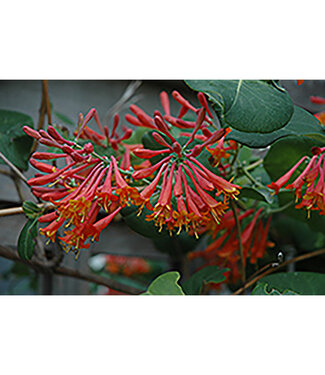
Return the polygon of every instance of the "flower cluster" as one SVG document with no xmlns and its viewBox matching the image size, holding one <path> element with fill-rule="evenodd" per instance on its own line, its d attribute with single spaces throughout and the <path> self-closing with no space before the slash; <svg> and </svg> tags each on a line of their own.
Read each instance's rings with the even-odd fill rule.
<svg viewBox="0 0 325 375">
<path fill-rule="evenodd" d="M 133 275 L 147 274 L 151 272 L 151 267 L 149 263 L 145 259 L 137 257 L 130 257 L 114 255 L 106 255 L 106 270 L 113 274 L 121 274 L 125 276 L 129 277 Z"/>
<path fill-rule="evenodd" d="M 210 265 L 215 264 L 224 267 L 230 267 L 231 281 L 235 282 L 241 277 L 239 265 L 241 261 L 239 247 L 239 241 L 237 228 L 235 224 L 235 219 L 232 211 L 228 211 L 219 225 L 215 225 L 211 228 L 213 241 L 203 250 L 191 252 L 188 256 L 190 260 L 201 258 L 205 261 L 206 265 Z M 242 228 L 241 239 L 243 250 L 243 259 L 245 267 L 248 258 L 252 265 L 259 259 L 263 257 L 268 247 L 272 247 L 274 244 L 267 240 L 271 219 L 271 215 L 264 226 L 261 214 L 263 209 L 261 208 L 252 216 L 254 209 L 247 210 L 241 215 L 237 212 L 239 222 Z M 251 219 L 246 221 L 245 226 L 242 225 L 245 218 Z"/>
<path fill-rule="evenodd" d="M 40 217 L 39 222 L 48 224 L 40 232 L 54 242 L 59 228 L 64 228 L 64 234 L 59 236 L 67 251 L 74 250 L 77 254 L 80 249 L 89 247 L 88 239 L 98 240 L 100 232 L 107 226 L 123 207 L 131 204 L 139 207 L 139 216 L 146 206 L 146 220 L 155 222 L 161 231 L 164 227 L 172 233 L 186 230 L 197 236 L 201 227 L 212 221 L 219 225 L 223 216 L 228 209 L 229 199 L 235 199 L 241 188 L 225 178 L 225 166 L 221 166 L 220 159 L 230 157 L 229 151 L 235 149 L 236 143 L 225 145 L 225 138 L 230 129 L 209 130 L 213 117 L 203 93 L 197 95 L 201 107 L 197 108 L 175 91 L 171 95 L 181 106 L 178 116 L 171 116 L 168 93 L 162 92 L 160 96 L 164 114 L 156 110 L 152 118 L 134 104 L 130 108 L 135 116 L 126 115 L 126 120 L 134 125 L 148 128 L 152 130 L 151 136 L 156 145 L 155 149 L 147 149 L 142 145 L 130 145 L 123 143 L 132 135 L 132 130 L 122 126 L 123 135 L 116 134 L 120 116 L 115 115 L 112 130 L 102 126 L 95 108 L 85 116 L 79 115 L 78 127 L 74 134 L 74 140 L 64 139 L 52 125 L 46 130 L 35 130 L 25 126 L 24 131 L 43 145 L 56 149 L 56 152 L 35 152 L 29 162 L 40 172 L 28 181 L 34 195 L 44 201 L 51 202 L 53 206 L 53 211 Z M 98 126 L 98 131 L 91 129 L 88 125 L 93 118 Z M 180 137 L 175 135 L 175 128 L 188 130 Z M 100 220 L 96 219 L 102 208 L 108 215 Z M 131 164 L 134 156 L 144 160 L 141 164 Z M 194 121 L 184 120 L 184 116 L 190 111 Z M 203 151 L 209 156 L 201 158 Z M 55 162 L 55 166 L 44 162 Z"/>
<path fill-rule="evenodd" d="M 282 187 L 294 191 L 297 203 L 296 208 L 302 208 L 307 210 L 309 218 L 311 210 L 318 210 L 320 215 L 325 215 L 325 182 L 324 178 L 325 168 L 324 156 L 325 148 L 313 147 L 312 150 L 313 156 L 309 159 L 306 155 L 302 158 L 284 175 L 279 178 L 276 182 L 272 182 L 269 186 L 277 195 Z M 299 175 L 295 180 L 290 183 L 289 182 L 295 172 L 300 166 L 305 166 L 304 170 Z"/>
<path fill-rule="evenodd" d="M 152 117 L 145 113 L 142 109 L 135 105 L 131 105 L 130 109 L 135 116 L 128 114 L 124 118 L 133 125 L 140 127 L 144 127 L 155 130 L 160 130 L 154 118 L 158 116 L 171 126 L 182 129 L 195 129 L 196 121 L 188 121 L 183 119 L 188 112 L 195 116 L 197 116 L 201 108 L 204 108 L 206 112 L 204 119 L 207 123 L 201 127 L 205 128 L 207 133 L 209 134 L 207 126 L 212 124 L 213 117 L 208 105 L 207 101 L 203 93 L 198 93 L 198 99 L 202 107 L 198 108 L 194 106 L 179 93 L 175 89 L 172 94 L 172 96 L 175 101 L 181 105 L 180 111 L 177 116 L 171 116 L 170 101 L 168 95 L 164 90 L 160 95 L 160 99 L 164 112 L 164 116 L 157 109 Z"/>
<path fill-rule="evenodd" d="M 150 167 L 134 172 L 132 176 L 135 180 L 145 178 L 157 171 L 155 178 L 140 194 L 142 201 L 140 212 L 144 205 L 153 213 L 147 216 L 147 220 L 153 220 L 161 230 L 165 224 L 170 231 L 176 230 L 180 232 L 184 227 L 187 232 L 190 228 L 197 237 L 197 229 L 201 226 L 212 220 L 218 223 L 228 207 L 227 202 L 228 198 L 234 198 L 239 192 L 239 186 L 232 184 L 214 173 L 199 161 L 198 157 L 205 148 L 223 138 L 227 132 L 224 128 L 204 135 L 203 143 L 192 145 L 196 134 L 206 119 L 206 108 L 201 108 L 197 113 L 197 119 L 193 130 L 186 142 L 182 145 L 174 138 L 162 115 L 157 113 L 154 118 L 155 127 L 161 132 L 153 132 L 152 136 L 156 143 L 165 148 L 158 150 L 152 150 L 140 148 L 133 151 L 136 156 L 149 159 L 158 156 L 163 157 L 160 161 Z M 156 188 L 162 178 L 162 183 L 160 189 Z"/>
<path fill-rule="evenodd" d="M 139 197 L 137 189 L 129 185 L 123 176 L 114 156 L 109 157 L 96 154 L 91 143 L 86 143 L 83 147 L 72 141 L 64 139 L 53 126 L 49 126 L 47 132 L 43 130 L 37 131 L 26 126 L 24 128 L 25 133 L 38 140 L 41 144 L 58 149 L 59 153 L 35 152 L 30 160 L 31 164 L 43 174 L 38 173 L 28 181 L 34 195 L 45 201 L 51 202 L 55 211 L 44 215 L 39 218 L 39 223 L 50 223 L 39 231 L 53 241 L 59 228 L 63 227 L 67 229 L 61 239 L 67 251 L 73 250 L 78 253 L 79 249 L 89 247 L 89 243 L 86 243 L 87 239 L 97 240 L 101 231 L 108 225 L 121 209 L 130 202 L 136 204 Z M 62 160 L 65 165 L 60 168 L 44 163 L 44 161 Z M 102 219 L 95 221 L 101 207 L 108 215 Z"/>
</svg>

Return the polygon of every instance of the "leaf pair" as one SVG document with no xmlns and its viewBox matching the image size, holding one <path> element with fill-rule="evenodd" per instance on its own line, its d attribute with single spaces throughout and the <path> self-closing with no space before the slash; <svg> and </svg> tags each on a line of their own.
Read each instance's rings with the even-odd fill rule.
<svg viewBox="0 0 325 375">
<path fill-rule="evenodd" d="M 219 283 L 225 280 L 224 273 L 228 271 L 228 269 L 222 269 L 217 266 L 208 266 L 195 273 L 186 281 L 180 285 L 178 283 L 180 276 L 179 272 L 173 271 L 164 273 L 155 279 L 150 285 L 147 290 L 143 295 L 201 295 L 204 285 L 211 283 Z"/>
</svg>

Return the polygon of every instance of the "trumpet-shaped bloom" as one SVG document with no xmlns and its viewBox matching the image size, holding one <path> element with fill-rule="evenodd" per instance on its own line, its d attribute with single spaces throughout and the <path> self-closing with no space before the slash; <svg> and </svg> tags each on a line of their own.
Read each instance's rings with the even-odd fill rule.
<svg viewBox="0 0 325 375">
<path fill-rule="evenodd" d="M 129 186 L 124 177 L 124 169 L 120 168 L 114 156 L 108 157 L 95 154 L 92 143 L 86 143 L 83 147 L 72 141 L 64 139 L 53 127 L 49 126 L 47 132 L 42 130 L 38 131 L 24 126 L 24 131 L 45 145 L 59 149 L 61 153 L 35 152 L 31 160 L 31 164 L 42 173 L 38 173 L 28 181 L 33 193 L 42 200 L 50 202 L 53 206 L 54 212 L 41 216 L 38 222 L 49 224 L 39 231 L 54 242 L 57 232 L 61 228 L 65 228 L 64 235 L 60 237 L 67 251 L 74 250 L 77 254 L 80 249 L 89 247 L 88 239 L 97 240 L 101 231 L 105 228 L 124 206 L 138 203 L 139 194 L 136 188 Z M 63 167 L 55 167 L 44 162 L 44 161 L 58 160 L 66 163 Z M 101 207 L 107 212 L 108 216 L 96 222 L 97 216 Z M 85 127 L 86 119 L 80 129 L 80 135 Z M 123 161 L 126 170 L 128 161 Z M 113 137 L 117 126 L 113 130 L 112 135 Z"/>
<path fill-rule="evenodd" d="M 268 186 L 275 191 L 275 194 L 278 194 L 280 188 L 284 187 L 285 189 L 292 190 L 296 197 L 296 208 L 301 208 L 307 210 L 309 217 L 310 211 L 314 210 L 318 211 L 320 215 L 325 215 L 325 183 L 324 178 L 325 168 L 324 155 L 325 148 L 314 147 L 312 150 L 313 154 L 314 154 L 307 164 L 304 162 L 308 159 L 306 155 L 297 162 L 289 171 L 275 182 L 273 182 Z M 290 183 L 287 183 L 291 180 L 294 173 L 300 165 L 304 164 L 304 169 L 297 178 Z"/>
<path fill-rule="evenodd" d="M 188 256 L 190 260 L 198 258 L 202 258 L 208 266 L 214 264 L 224 267 L 230 268 L 231 272 L 227 275 L 233 283 L 240 279 L 240 266 L 241 258 L 239 250 L 239 242 L 237 228 L 235 225 L 235 219 L 232 211 L 228 211 L 223 220 L 219 225 L 214 225 L 209 229 L 214 240 L 203 250 L 191 252 Z M 244 264 L 246 265 L 247 259 L 253 265 L 257 260 L 263 257 L 268 247 L 272 247 L 273 243 L 267 240 L 271 218 L 270 216 L 264 226 L 261 216 L 262 207 L 251 217 L 255 211 L 251 209 L 238 216 L 239 221 L 242 228 L 241 239 L 243 247 Z M 243 224 L 246 217 L 250 217 L 250 221 L 246 221 L 245 226 Z"/>
<path fill-rule="evenodd" d="M 228 207 L 228 198 L 234 198 L 239 192 L 240 187 L 215 174 L 196 159 L 207 146 L 225 137 L 227 131 L 223 129 L 208 134 L 203 143 L 193 145 L 197 133 L 202 127 L 206 119 L 206 108 L 201 108 L 197 113 L 197 118 L 193 130 L 185 144 L 181 145 L 173 136 L 164 118 L 158 113 L 154 118 L 154 122 L 160 133 L 152 132 L 153 139 L 163 148 L 159 150 L 151 150 L 142 148 L 132 151 L 135 155 L 141 158 L 148 159 L 159 156 L 162 160 L 146 169 L 134 172 L 132 176 L 136 179 L 146 178 L 156 172 L 155 177 L 139 195 L 143 200 L 140 210 L 144 205 L 153 212 L 145 218 L 149 221 L 153 220 L 160 230 L 165 226 L 171 231 L 176 230 L 178 234 L 182 229 L 191 230 L 197 237 L 199 227 L 211 220 L 219 223 Z"/>
</svg>

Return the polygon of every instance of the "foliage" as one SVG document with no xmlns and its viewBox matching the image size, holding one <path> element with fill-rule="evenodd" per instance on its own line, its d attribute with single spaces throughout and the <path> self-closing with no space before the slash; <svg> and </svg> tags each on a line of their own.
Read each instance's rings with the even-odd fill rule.
<svg viewBox="0 0 325 375">
<path fill-rule="evenodd" d="M 233 290 L 244 285 L 246 280 L 276 261 L 281 248 L 286 257 L 293 247 L 296 254 L 319 250 L 325 244 L 325 135 L 322 112 L 315 115 L 293 104 L 289 94 L 276 80 L 189 80 L 185 82 L 192 90 L 192 96 L 189 100 L 174 90 L 169 94 L 164 91 L 160 94 L 161 108 L 156 108 L 151 114 L 131 103 L 129 113 L 124 117 L 129 126 L 121 125 L 121 118 L 116 114 L 109 125 L 102 125 L 99 115 L 94 107 L 86 114 L 80 114 L 76 123 L 58 111 L 52 112 L 56 126 L 49 125 L 44 129 L 34 130 L 32 119 L 27 115 L 5 110 L 0 110 L 0 151 L 17 167 L 24 170 L 28 169 L 27 160 L 37 173 L 27 182 L 39 204 L 31 201 L 24 202 L 23 207 L 27 220 L 18 240 L 18 253 L 23 260 L 33 260 L 36 236 L 40 233 L 50 241 L 58 241 L 67 253 L 74 252 L 76 256 L 90 248 L 93 241 L 99 241 L 101 234 L 113 220 L 122 220 L 133 231 L 151 240 L 158 251 L 168 256 L 169 262 L 154 263 L 140 257 L 109 256 L 103 269 L 93 271 L 126 287 L 136 288 L 148 295 L 199 295 L 218 288 L 223 283 Z M 301 263 L 302 270 L 298 272 L 275 273 L 260 279 L 251 294 L 258 295 L 324 294 L 321 284 L 323 275 L 315 273 L 315 266 L 311 261 Z M 33 139 L 45 148 L 30 155 Z M 322 98 L 313 97 L 314 103 L 325 103 Z M 173 99 L 175 106 L 169 105 Z"/>
<path fill-rule="evenodd" d="M 30 137 L 25 134 L 23 130 L 23 125 L 33 126 L 33 121 L 31 117 L 25 114 L 13 111 L 5 110 L 0 110 L 0 150 L 15 166 L 23 170 L 28 170 L 28 161 L 30 154 L 33 141 Z M 0 158 L 0 164 L 4 163 Z"/>
</svg>

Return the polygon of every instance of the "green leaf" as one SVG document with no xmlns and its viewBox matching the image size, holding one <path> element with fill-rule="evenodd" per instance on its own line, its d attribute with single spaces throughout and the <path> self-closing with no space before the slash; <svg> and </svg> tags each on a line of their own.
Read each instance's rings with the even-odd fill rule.
<svg viewBox="0 0 325 375">
<path fill-rule="evenodd" d="M 24 133 L 22 129 L 25 124 L 33 128 L 33 121 L 31 117 L 22 113 L 6 110 L 0 110 L 0 151 L 18 168 L 24 170 L 28 170 L 28 161 L 33 143 L 33 139 Z M 0 164 L 4 163 L 0 158 Z"/>
<path fill-rule="evenodd" d="M 34 238 L 37 236 L 37 232 L 38 224 L 37 219 L 31 220 L 33 219 L 29 219 L 26 223 L 21 232 L 18 239 L 18 246 L 17 244 L 18 253 L 22 259 L 29 260 L 31 259 L 34 252 L 35 246 Z"/>
<path fill-rule="evenodd" d="M 297 295 L 297 293 L 287 289 L 285 289 L 282 293 L 278 290 L 270 287 L 268 283 L 260 282 L 259 282 L 252 292 L 252 295 Z"/>
<path fill-rule="evenodd" d="M 260 294 L 262 287 L 264 287 L 259 284 L 266 284 L 265 288 L 268 295 L 272 289 L 276 289 L 279 293 L 284 294 L 285 290 L 287 295 L 290 290 L 290 294 L 295 293 L 302 295 L 325 295 L 325 274 L 316 273 L 310 272 L 290 272 L 288 273 L 278 273 L 267 276 L 261 279 L 253 291 L 253 294 Z"/>
<path fill-rule="evenodd" d="M 40 207 L 35 203 L 31 201 L 24 201 L 22 206 L 25 214 L 29 219 L 33 219 L 40 216 L 44 210 L 44 209 Z"/>
<path fill-rule="evenodd" d="M 149 286 L 147 290 L 143 295 L 185 295 L 181 287 L 178 283 L 180 276 L 179 272 L 172 271 L 163 274 L 157 277 Z"/>
<path fill-rule="evenodd" d="M 256 148 L 264 148 L 275 142 L 276 140 L 293 135 L 307 137 L 322 140 L 325 144 L 325 131 L 316 117 L 300 107 L 294 106 L 294 112 L 288 124 L 282 128 L 271 133 L 264 134 L 254 133 L 246 133 L 233 129 L 226 138 L 228 140 L 234 140 L 249 147 Z"/>
<path fill-rule="evenodd" d="M 255 133 L 269 133 L 279 129 L 286 125 L 289 121 L 293 113 L 293 105 L 288 93 L 272 85 L 260 80 L 189 80 L 185 81 L 188 86 L 197 91 L 204 92 L 212 103 L 212 106 L 216 112 L 223 126 L 229 126 L 242 132 Z"/>
<path fill-rule="evenodd" d="M 195 273 L 186 281 L 182 285 L 185 294 L 190 295 L 200 295 L 202 291 L 203 286 L 210 283 L 219 283 L 225 280 L 224 273 L 230 270 L 226 268 L 224 269 L 217 266 L 212 265 L 206 267 Z"/>
</svg>

